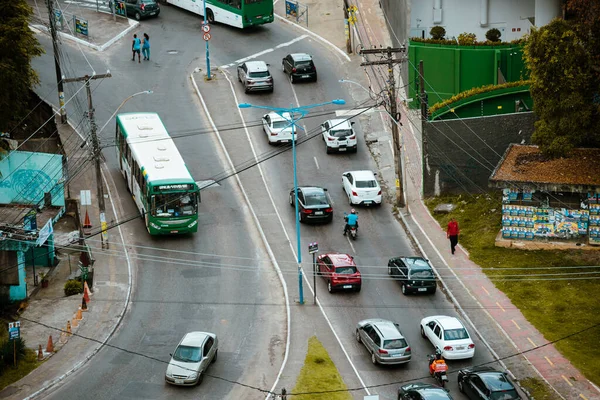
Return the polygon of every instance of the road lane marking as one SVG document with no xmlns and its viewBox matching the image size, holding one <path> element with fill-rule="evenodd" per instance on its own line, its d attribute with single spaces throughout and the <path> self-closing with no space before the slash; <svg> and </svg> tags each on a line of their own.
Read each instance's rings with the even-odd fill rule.
<svg viewBox="0 0 600 400">
<path fill-rule="evenodd" d="M 568 378 L 563 375 L 561 375 L 561 376 L 566 383 L 570 386 L 572 387 L 573 385 Z"/>
<path fill-rule="evenodd" d="M 489 297 L 490 294 L 487 289 L 483 286 L 481 286 L 482 288 L 487 294 Z"/>
<path fill-rule="evenodd" d="M 334 328 L 319 299 L 317 297 L 316 302 L 321 312 L 346 358 L 367 395 L 371 394 L 369 389 L 364 382 L 346 349 L 343 344 L 340 337 Z M 274 209 L 277 214 L 279 222 L 285 235 L 294 258 L 298 259 L 294 246 L 287 232 L 285 225 L 282 220 L 277 207 L 272 196 L 260 163 L 257 165 L 267 193 Z M 242 111 L 238 107 L 238 112 L 242 121 L 252 151 L 256 160 L 256 154 Z M 310 275 L 306 274 L 302 267 L 300 267 L 304 281 L 314 297 L 314 290 L 309 279 Z M 224 73 L 225 78 L 227 79 L 236 104 L 238 104 L 238 99 L 232 82 L 227 73 Z M 283 365 L 277 379 L 271 391 L 275 390 L 276 385 L 283 370 Z M 288 339 L 290 332 L 290 327 L 288 321 Z M 267 246 L 270 250 L 266 237 L 264 239 Z M 256 224 L 260 227 L 260 222 L 257 218 Z M 287 287 L 283 279 L 285 289 L 287 294 Z M 296 105 L 299 107 L 298 100 Z M 237 173 L 235 176 L 238 177 Z"/>
<path fill-rule="evenodd" d="M 581 394 L 578 396 L 585 400 L 588 400 L 586 396 L 582 394 Z"/>
<path fill-rule="evenodd" d="M 537 347 L 537 345 L 528 337 L 527 336 L 527 340 L 531 343 L 533 347 Z"/>
<path fill-rule="evenodd" d="M 354 254 L 356 254 L 356 251 L 351 241 L 350 240 L 350 239 L 347 234 L 346 239 L 347 239 L 349 244 L 350 244 L 350 248 L 351 247 Z"/>
<path fill-rule="evenodd" d="M 550 359 L 546 356 L 544 356 L 544 357 L 548 363 L 552 366 L 554 366 L 554 365 Z"/>
<path fill-rule="evenodd" d="M 286 342 L 283 361 L 271 390 L 272 393 L 278 384 L 288 360 L 291 336 L 291 312 L 289 302 L 289 297 L 287 289 L 287 284 L 281 270 L 260 223 L 252 205 L 237 173 L 235 173 L 235 178 L 247 204 L 268 254 L 276 270 L 284 292 L 286 311 Z M 205 102 L 194 79 L 192 73 L 190 76 L 197 94 L 202 104 L 203 108 L 216 135 L 231 168 L 236 171 L 236 169 L 229 155 L 219 132 L 209 112 Z M 232 92 L 235 94 L 231 81 L 227 78 L 230 84 Z M 227 77 L 227 73 L 223 74 Z"/>
<path fill-rule="evenodd" d="M 309 36 L 305 34 L 298 37 L 290 41 L 282 43 L 278 45 L 273 48 L 269 48 L 262 51 L 243 58 L 241 58 L 229 64 L 223 65 L 219 68 L 226 69 L 230 67 L 236 66 L 236 65 L 259 57 L 265 54 L 271 53 L 276 49 L 278 49 L 289 46 L 308 37 Z"/>
<path fill-rule="evenodd" d="M 499 303 L 500 302 L 496 302 L 496 304 L 503 312 L 507 312 L 506 311 Z"/>
<path fill-rule="evenodd" d="M 314 157 L 313 158 L 316 165 L 317 169 L 320 169 L 319 166 L 316 156 Z"/>
<path fill-rule="evenodd" d="M 372 107 L 367 107 L 363 108 L 359 108 L 347 110 L 336 110 L 335 113 L 336 117 L 349 117 L 351 118 L 357 115 L 361 114 L 369 114 L 375 112 L 375 109 Z"/>
<path fill-rule="evenodd" d="M 522 330 L 521 329 L 520 327 L 514 319 L 511 319 L 511 320 L 515 326 L 516 326 L 518 330 Z"/>
</svg>

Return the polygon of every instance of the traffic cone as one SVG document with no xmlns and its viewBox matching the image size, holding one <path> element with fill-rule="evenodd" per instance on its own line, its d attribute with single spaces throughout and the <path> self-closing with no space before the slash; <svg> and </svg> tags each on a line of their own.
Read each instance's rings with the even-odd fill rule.
<svg viewBox="0 0 600 400">
<path fill-rule="evenodd" d="M 77 321 L 77 317 L 75 316 L 74 315 L 72 320 L 71 318 L 71 325 L 73 328 L 77 328 L 78 325 L 79 327 L 79 322 Z"/>
<path fill-rule="evenodd" d="M 87 283 L 87 281 L 84 281 L 84 297 L 85 297 L 87 293 L 86 302 L 88 302 L 89 304 L 90 300 L 91 292 Z"/>
<path fill-rule="evenodd" d="M 86 311 L 88 311 L 87 302 L 86 304 L 85 297 L 82 297 L 82 304 L 80 309 L 85 312 Z"/>
<path fill-rule="evenodd" d="M 49 353 L 53 353 L 54 351 L 53 340 L 51 335 L 50 335 L 47 343 L 46 352 Z"/>
<path fill-rule="evenodd" d="M 44 356 L 43 355 L 42 347 L 41 344 L 38 347 L 38 361 L 42 361 Z"/>
<path fill-rule="evenodd" d="M 83 227 L 84 233 L 88 235 L 90 234 L 90 229 L 91 231 L 92 226 L 87 209 L 86 208 L 86 212 Z"/>
<path fill-rule="evenodd" d="M 81 307 L 79 307 L 77 312 L 75 316 L 75 320 L 76 319 L 79 321 L 83 320 L 82 319 L 82 311 Z"/>
<path fill-rule="evenodd" d="M 70 321 L 67 321 L 66 332 L 66 336 L 70 337 L 72 334 L 71 324 Z"/>
</svg>

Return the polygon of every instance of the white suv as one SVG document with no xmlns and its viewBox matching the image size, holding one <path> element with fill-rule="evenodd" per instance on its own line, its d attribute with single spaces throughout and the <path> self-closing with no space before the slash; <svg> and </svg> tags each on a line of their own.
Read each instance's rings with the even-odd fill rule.
<svg viewBox="0 0 600 400">
<path fill-rule="evenodd" d="M 326 145 L 326 149 L 327 153 L 331 153 L 333 151 L 344 152 L 348 151 L 355 152 L 357 151 L 357 141 L 356 134 L 353 129 L 354 122 L 350 122 L 345 119 L 332 119 L 324 122 L 321 126 L 322 135 Z"/>
</svg>

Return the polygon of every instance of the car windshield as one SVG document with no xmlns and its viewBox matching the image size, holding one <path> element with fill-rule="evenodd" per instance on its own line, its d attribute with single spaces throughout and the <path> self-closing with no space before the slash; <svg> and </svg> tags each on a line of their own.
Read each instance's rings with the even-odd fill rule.
<svg viewBox="0 0 600 400">
<path fill-rule="evenodd" d="M 384 340 L 383 348 L 386 349 L 402 349 L 408 346 L 406 340 L 402 338 L 403 339 Z"/>
<path fill-rule="evenodd" d="M 356 267 L 352 266 L 344 266 L 340 267 L 336 267 L 335 269 L 335 273 L 340 274 L 353 274 L 357 272 L 357 271 Z"/>
<path fill-rule="evenodd" d="M 512 400 L 519 399 L 516 390 L 512 389 L 514 390 L 508 390 L 491 392 L 490 396 L 490 400 Z"/>
<path fill-rule="evenodd" d="M 457 329 L 444 330 L 444 340 L 454 340 L 469 339 L 469 336 L 465 328 L 459 328 Z"/>
<path fill-rule="evenodd" d="M 412 270 L 410 275 L 412 279 L 434 279 L 434 275 L 433 275 L 432 271 L 427 269 L 428 270 Z"/>
<path fill-rule="evenodd" d="M 270 75 L 268 71 L 262 71 L 260 72 L 250 72 L 249 75 L 250 78 L 262 78 L 269 77 L 269 75 Z"/>
<path fill-rule="evenodd" d="M 452 399 L 447 393 L 444 389 L 432 388 L 430 389 L 425 389 L 419 390 L 419 391 L 423 397 L 424 398 L 428 400 L 450 400 Z"/>
<path fill-rule="evenodd" d="M 172 356 L 174 360 L 182 362 L 197 362 L 201 361 L 202 357 L 202 353 L 201 348 L 181 345 L 177 347 L 176 352 Z"/>
<path fill-rule="evenodd" d="M 325 192 L 309 192 L 304 194 L 305 200 L 305 204 L 309 206 L 316 205 L 327 205 L 329 204 L 327 198 L 324 193 Z"/>
<path fill-rule="evenodd" d="M 289 126 L 291 127 L 290 123 L 287 121 L 273 121 L 273 128 L 280 129 L 281 129 L 285 128 Z"/>
<path fill-rule="evenodd" d="M 330 135 L 334 137 L 340 138 L 348 136 L 351 136 L 352 132 L 351 130 L 347 129 L 341 129 L 339 130 L 332 130 L 330 131 Z"/>
<path fill-rule="evenodd" d="M 356 181 L 356 187 L 359 188 L 376 188 L 377 186 L 377 181 L 373 180 L 370 180 L 366 181 Z"/>
<path fill-rule="evenodd" d="M 170 193 L 158 194 L 153 196 L 154 204 L 153 215 L 160 217 L 169 217 L 176 216 L 195 215 L 197 204 L 195 193 L 179 193 Z"/>
</svg>

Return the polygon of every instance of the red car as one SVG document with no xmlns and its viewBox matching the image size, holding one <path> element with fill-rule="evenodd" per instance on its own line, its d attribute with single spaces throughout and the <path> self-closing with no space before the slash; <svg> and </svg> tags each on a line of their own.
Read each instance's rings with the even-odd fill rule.
<svg viewBox="0 0 600 400">
<path fill-rule="evenodd" d="M 347 254 L 334 253 L 320 255 L 317 259 L 317 266 L 318 272 L 327 282 L 328 290 L 330 293 L 336 290 L 351 290 L 360 291 L 362 283 L 361 275 L 354 261 L 353 257 Z"/>
</svg>

